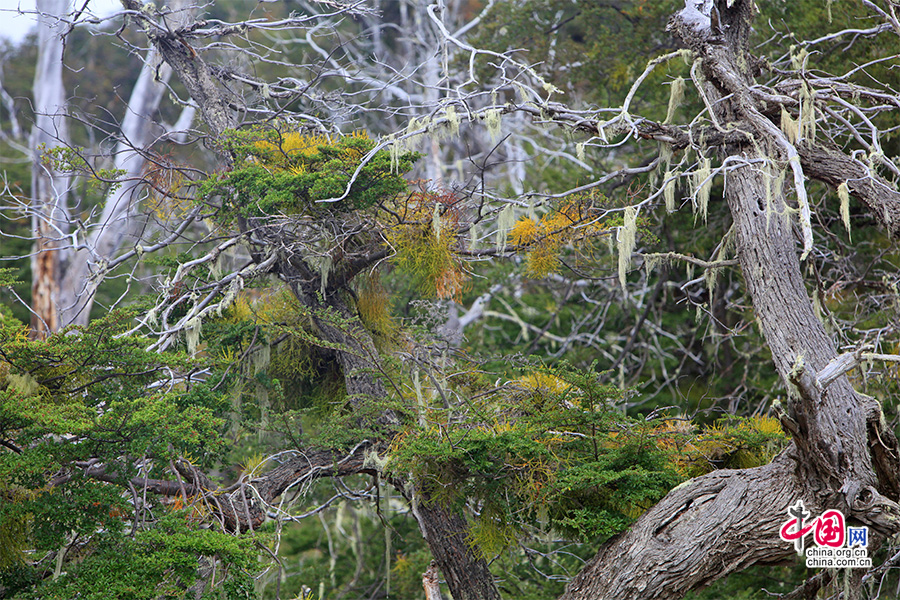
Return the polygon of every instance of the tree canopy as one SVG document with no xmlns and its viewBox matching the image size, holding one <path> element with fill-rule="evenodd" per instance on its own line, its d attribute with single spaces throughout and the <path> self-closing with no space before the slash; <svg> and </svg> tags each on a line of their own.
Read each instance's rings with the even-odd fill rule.
<svg viewBox="0 0 900 600">
<path fill-rule="evenodd" d="M 121 14 L 101 18 L 64 0 L 37 0 L 38 32 L 21 45 L 0 47 L 0 155 L 4 156 L 0 343 L 0 595 L 18 598 L 440 598 L 521 598 L 884 597 L 897 584 L 895 535 L 900 531 L 900 447 L 895 436 L 900 385 L 900 251 L 898 18 L 896 2 L 717 0 L 674 2 L 575 3 L 552 0 L 232 3 L 155 5 L 123 0 Z M 798 509 L 867 530 L 866 565 L 841 571 L 807 569 L 785 526 Z"/>
</svg>

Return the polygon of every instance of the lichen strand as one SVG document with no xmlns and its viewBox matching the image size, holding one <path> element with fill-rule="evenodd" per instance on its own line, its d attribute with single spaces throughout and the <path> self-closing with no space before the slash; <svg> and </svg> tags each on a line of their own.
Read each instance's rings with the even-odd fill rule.
<svg viewBox="0 0 900 600">
<path fill-rule="evenodd" d="M 619 280 L 623 290 L 626 290 L 626 274 L 631 264 L 631 255 L 635 247 L 637 227 L 637 208 L 629 206 L 625 208 L 623 226 L 619 228 L 617 239 L 618 243 L 618 272 Z"/>
<path fill-rule="evenodd" d="M 849 205 L 850 197 L 850 192 L 848 182 L 844 181 L 839 185 L 837 190 L 840 201 L 840 213 L 843 224 L 848 233 L 848 239 L 851 234 Z"/>
<path fill-rule="evenodd" d="M 681 104 L 683 100 L 685 88 L 685 82 L 682 77 L 678 77 L 672 81 L 670 88 L 670 95 L 666 118 L 664 122 L 667 123 L 672 123 L 676 111 Z"/>
</svg>

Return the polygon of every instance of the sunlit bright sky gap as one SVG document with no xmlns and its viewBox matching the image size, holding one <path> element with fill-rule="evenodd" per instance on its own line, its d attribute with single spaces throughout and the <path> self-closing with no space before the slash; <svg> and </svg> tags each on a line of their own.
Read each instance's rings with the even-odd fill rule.
<svg viewBox="0 0 900 600">
<path fill-rule="evenodd" d="M 35 0 L 0 0 L 0 36 L 16 43 L 20 42 L 36 25 L 34 14 L 19 14 L 19 12 L 27 13 L 35 10 Z M 106 16 L 123 8 L 118 0 L 90 0 L 88 7 L 93 14 L 99 16 Z M 84 0 L 78 0 L 79 9 L 84 4 Z"/>
</svg>

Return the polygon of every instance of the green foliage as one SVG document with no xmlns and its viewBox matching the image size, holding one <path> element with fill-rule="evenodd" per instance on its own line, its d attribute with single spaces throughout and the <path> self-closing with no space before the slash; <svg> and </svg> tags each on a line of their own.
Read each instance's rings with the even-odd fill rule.
<svg viewBox="0 0 900 600">
<path fill-rule="evenodd" d="M 67 173 L 80 173 L 86 171 L 91 167 L 84 157 L 84 149 L 62 146 L 58 146 L 48 149 L 43 145 L 38 148 L 42 161 L 56 171 Z"/>
<path fill-rule="evenodd" d="M 399 164 L 392 168 L 390 153 L 384 150 L 376 152 L 360 169 L 347 197 L 337 202 L 322 202 L 342 196 L 363 159 L 375 146 L 375 142 L 362 133 L 332 139 L 325 136 L 305 135 L 292 131 L 250 129 L 252 130 L 229 132 L 225 145 L 235 158 L 235 166 L 231 171 L 216 174 L 201 185 L 200 196 L 205 198 L 222 195 L 222 218 L 229 221 L 237 216 L 251 217 L 278 214 L 318 214 L 328 209 L 343 213 L 367 208 L 406 190 L 407 183 L 400 174 L 410 169 L 417 156 L 413 153 L 403 154 Z"/>
<path fill-rule="evenodd" d="M 10 319 L 0 320 L 0 439 L 5 443 L 0 459 L 0 525 L 2 585 L 13 587 L 42 579 L 48 585 L 35 588 L 36 598 L 107 597 L 132 598 L 177 596 L 173 581 L 186 581 L 197 568 L 197 553 L 217 557 L 223 567 L 250 572 L 251 543 L 207 530 L 180 531 L 189 525 L 152 516 L 143 509 L 135 516 L 137 499 L 128 480 L 138 477 L 169 479 L 169 461 L 188 455 L 199 465 L 212 465 L 223 446 L 224 411 L 227 406 L 214 381 L 187 384 L 177 373 L 187 373 L 197 365 L 183 355 L 146 352 L 147 339 L 122 334 L 132 323 L 131 313 L 113 312 L 85 327 L 70 328 L 43 341 L 30 341 L 26 327 Z M 75 571 L 52 582 L 46 578 L 54 563 L 40 558 L 65 546 L 73 555 L 64 563 Z M 251 589 L 232 576 L 227 585 Z"/>
<path fill-rule="evenodd" d="M 461 288 L 465 275 L 452 249 L 456 246 L 455 237 L 447 232 L 442 235 L 437 234 L 429 224 L 416 226 L 407 226 L 395 229 L 389 233 L 388 238 L 395 252 L 391 259 L 394 264 L 415 278 L 419 292 L 426 297 L 448 298 L 455 296 Z"/>
<path fill-rule="evenodd" d="M 589 347 L 556 342 L 584 325 L 583 294 L 565 283 L 521 281 L 513 264 L 480 264 L 470 291 L 468 270 L 455 254 L 460 226 L 449 204 L 413 196 L 406 200 L 400 225 L 392 219 L 386 236 L 395 252 L 386 289 L 375 277 L 353 283 L 360 318 L 379 348 L 420 351 L 389 305 L 409 315 L 436 309 L 409 306 L 397 291 L 469 302 L 498 281 L 516 282 L 493 296 L 524 320 L 467 329 L 470 351 L 493 356 L 476 367 L 451 362 L 446 355 L 425 359 L 440 382 L 423 391 L 421 380 L 410 381 L 410 363 L 387 356 L 376 375 L 388 378 L 390 398 L 367 403 L 352 413 L 348 406 L 335 346 L 319 339 L 315 321 L 323 319 L 348 329 L 357 323 L 347 317 L 301 307 L 287 291 L 241 295 L 221 318 L 204 321 L 204 347 L 194 360 L 173 352 L 161 355 L 143 352 L 151 341 L 124 335 L 129 315 L 114 315 L 43 342 L 28 341 L 25 329 L 0 319 L 0 439 L 18 449 L 0 448 L 0 594 L 35 598 L 178 597 L 197 579 L 198 556 L 215 561 L 222 584 L 206 594 L 239 598 L 253 595 L 251 576 L 258 568 L 259 544 L 212 528 L 198 511 L 169 511 L 165 504 L 137 512 L 127 478 L 145 476 L 171 478 L 167 462 L 183 455 L 224 474 L 238 462 L 311 441 L 327 447 L 348 448 L 384 433 L 365 426 L 389 408 L 401 415 L 405 429 L 393 442 L 388 470 L 397 477 L 411 475 L 436 502 L 477 507 L 469 540 L 504 574 L 504 594 L 515 598 L 555 597 L 566 571 L 580 564 L 570 553 L 586 554 L 588 546 L 565 548 L 561 567 L 556 558 L 513 548 L 513 541 L 527 541 L 530 547 L 552 550 L 547 531 L 596 542 L 623 529 L 680 480 L 719 468 L 742 468 L 767 463 L 788 442 L 774 419 L 716 419 L 711 425 L 693 424 L 686 420 L 644 420 L 623 415 L 626 393 L 601 383 L 593 368 L 527 369 L 528 375 L 486 393 L 490 380 L 513 371 L 507 356 L 518 349 L 565 357 L 584 368 L 597 358 L 597 343 L 613 349 L 647 317 L 678 343 L 677 352 L 664 335 L 653 341 L 664 348 L 636 377 L 649 386 L 667 381 L 650 404 L 687 404 L 686 410 L 709 408 L 736 388 L 746 403 L 761 404 L 779 385 L 757 334 L 737 335 L 754 318 L 745 298 L 733 293 L 740 275 L 725 273 L 728 295 L 710 288 L 702 299 L 687 302 L 683 286 L 665 284 L 656 304 L 645 294 L 641 303 L 617 298 L 606 303 L 604 328 Z M 288 129 L 253 129 L 229 133 L 224 143 L 235 161 L 232 168 L 201 183 L 201 196 L 221 202 L 220 221 L 290 214 L 315 220 L 404 203 L 394 199 L 408 188 L 401 175 L 417 157 L 412 153 L 392 165 L 388 151 L 376 152 L 358 174 L 347 199 L 322 203 L 342 195 L 362 159 L 376 143 L 361 134 L 334 138 L 306 136 Z M 488 27 L 484 40 L 502 48 L 525 45 L 558 86 L 594 101 L 618 101 L 651 56 L 672 45 L 663 24 L 678 2 L 626 2 L 618 6 L 550 0 L 498 3 L 483 22 Z M 301 584 L 319 584 L 323 597 L 376 585 L 390 568 L 393 597 L 415 597 L 429 556 L 409 515 L 404 518 L 361 510 L 353 525 L 338 509 L 285 530 L 281 555 L 288 571 L 280 597 L 305 596 Z M 614 269 L 615 255 L 564 253 L 576 235 L 568 226 L 582 221 L 561 209 L 520 221 L 512 240 L 526 251 L 525 273 L 538 277 L 575 268 L 576 277 L 598 283 Z M 698 230 L 686 214 L 655 221 L 642 212 L 640 244 L 689 248 L 692 255 L 710 257 L 728 224 L 723 205 L 713 197 L 709 226 Z M 801 36 L 817 35 L 832 4 L 811 1 L 759 3 L 770 23 Z M 631 109 L 662 120 L 668 95 L 664 77 L 686 77 L 687 67 L 679 61 L 650 75 Z M 528 161 L 536 188 L 562 191 L 583 182 L 584 173 Z M 894 289 L 863 327 L 887 328 L 895 316 L 896 283 L 862 275 L 859 285 Z M 859 314 L 855 291 L 838 289 L 825 303 L 835 317 Z M 56 149 L 53 164 L 70 171 L 88 168 L 81 151 Z M 889 49 L 860 37 L 854 43 L 857 63 L 884 56 Z M 15 96 L 32 83 L 4 60 L 4 84 Z M 145 266 L 177 266 L 196 256 L 190 252 L 143 258 Z M 851 59 L 851 53 L 821 51 L 809 64 L 828 69 Z M 376 543 L 386 524 L 396 539 L 393 566 Z M 884 244 L 874 235 L 853 231 L 861 253 L 876 253 Z M 858 26 L 859 8 L 840 6 L 835 27 Z M 167 378 L 203 367 L 210 367 L 207 384 Z M 70 544 L 62 576 L 52 581 L 53 553 Z M 109 482 L 82 476 L 85 461 L 106 466 Z M 749 597 L 753 583 L 719 587 L 721 597 Z M 877 392 L 887 400 L 897 397 L 899 379 L 893 371 Z M 97 103 L 113 112 L 117 83 L 104 86 Z M 623 224 L 621 216 L 581 229 L 585 236 Z M 29 278 L 23 268 L 0 274 L 0 286 Z M 714 320 L 695 322 L 695 307 L 717 311 Z M 214 19 L 236 9 L 228 3 L 207 7 Z M 556 581 L 536 585 L 528 562 Z M 69 45 L 78 56 L 92 61 L 87 43 Z M 310 491 L 309 502 L 325 502 L 334 491 Z M 626 145 L 616 155 L 617 164 L 638 157 Z M 896 76 L 886 64 L 871 71 L 886 80 Z M 547 322 L 538 338 L 525 325 Z M 622 364 L 622 381 L 631 374 L 630 357 Z M 868 269 L 846 269 L 835 282 Z M 25 84 L 9 88 L 11 70 Z M 609 205 L 635 204 L 632 194 Z M 97 171 L 101 178 L 116 179 L 116 171 Z M 896 253 L 884 254 L 896 273 Z M 26 244 L 6 252 L 29 254 Z M 451 400 L 439 399 L 439 383 Z M 827 210 L 816 210 L 822 219 L 832 218 Z"/>
<path fill-rule="evenodd" d="M 473 527 L 472 544 L 491 555 L 512 541 L 517 526 L 524 522 L 536 523 L 588 540 L 607 537 L 621 530 L 680 481 L 666 451 L 655 444 L 652 435 L 653 422 L 627 418 L 613 407 L 621 397 L 619 389 L 598 383 L 594 373 L 563 368 L 539 370 L 514 383 L 514 396 L 472 407 L 477 421 L 458 422 L 436 412 L 429 418 L 430 426 L 410 430 L 394 440 L 388 469 L 397 473 L 409 473 L 436 502 L 456 505 L 473 498 L 483 507 Z"/>
<path fill-rule="evenodd" d="M 20 284 L 22 282 L 17 279 L 18 269 L 12 268 L 0 268 L 0 286 L 11 286 Z M 0 310 L 8 310 L 6 306 L 0 308 Z"/>
<path fill-rule="evenodd" d="M 387 468 L 391 474 L 411 474 L 429 501 L 458 507 L 471 502 L 480 508 L 471 524 L 470 543 L 487 557 L 495 557 L 533 527 L 587 541 L 603 540 L 623 530 L 678 483 L 690 477 L 723 467 L 744 468 L 767 463 L 788 441 L 776 420 L 763 417 L 723 421 L 701 428 L 683 420 L 630 418 L 617 409 L 623 398 L 622 390 L 601 382 L 594 370 L 578 370 L 564 365 L 557 368 L 527 367 L 527 374 L 479 402 L 466 403 L 464 412 L 433 408 L 425 412 L 425 426 L 410 427 L 392 441 Z"/>
<path fill-rule="evenodd" d="M 252 577 L 258 569 L 259 538 L 238 536 L 211 529 L 201 529 L 180 511 L 162 517 L 152 529 L 137 532 L 134 536 L 123 536 L 108 532 L 97 534 L 91 542 L 96 548 L 80 563 L 57 579 L 46 583 L 30 593 L 19 596 L 24 599 L 36 598 L 65 600 L 70 598 L 135 600 L 188 597 L 188 589 L 198 579 L 198 557 L 201 568 L 212 560 L 216 561 L 215 589 L 207 589 L 207 597 L 232 599 L 256 597 Z"/>
<path fill-rule="evenodd" d="M 214 434 L 223 422 L 214 414 L 222 408 L 219 399 L 202 393 L 203 384 L 193 387 L 156 385 L 147 389 L 169 369 L 190 370 L 187 356 L 163 356 L 143 350 L 149 343 L 144 339 L 119 335 L 131 322 L 129 313 L 113 312 L 84 328 L 70 328 L 43 341 L 30 341 L 23 325 L 7 324 L 0 331 L 3 359 L 8 366 L 0 407 L 0 419 L 15 426 L 4 428 L 7 435 L 13 436 L 20 447 L 47 448 L 49 456 L 71 459 L 77 456 L 86 460 L 98 452 L 142 456 L 148 453 L 163 457 L 214 451 L 221 445 Z M 70 443 L 53 443 L 46 435 L 74 436 Z"/>
</svg>

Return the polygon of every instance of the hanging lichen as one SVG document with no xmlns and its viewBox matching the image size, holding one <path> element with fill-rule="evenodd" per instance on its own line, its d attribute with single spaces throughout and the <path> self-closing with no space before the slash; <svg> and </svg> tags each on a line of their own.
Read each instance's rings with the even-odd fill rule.
<svg viewBox="0 0 900 600">
<path fill-rule="evenodd" d="M 659 158 L 659 165 L 664 166 L 667 171 L 670 166 L 673 155 L 673 151 L 671 146 L 667 143 L 661 142 L 659 145 L 659 150 L 658 154 Z"/>
<path fill-rule="evenodd" d="M 270 417 L 271 403 L 269 395 L 269 391 L 263 383 L 257 382 L 255 386 L 255 397 L 256 403 L 259 409 L 259 413 L 258 440 L 261 441 L 265 438 L 270 427 Z"/>
<path fill-rule="evenodd" d="M 619 229 L 617 234 L 618 250 L 618 274 L 620 283 L 624 292 L 626 289 L 626 274 L 631 264 L 631 255 L 634 249 L 636 241 L 637 221 L 637 209 L 631 206 L 625 207 L 623 224 Z"/>
<path fill-rule="evenodd" d="M 468 234 L 468 249 L 471 251 L 477 249 L 479 244 L 479 238 L 480 232 L 478 223 L 472 223 L 469 229 Z"/>
<path fill-rule="evenodd" d="M 507 241 L 508 233 L 516 223 L 515 208 L 513 204 L 507 204 L 499 213 L 497 219 L 496 246 L 496 252 L 502 252 L 505 250 Z"/>
<path fill-rule="evenodd" d="M 445 108 L 445 112 L 447 120 L 447 124 L 450 136 L 454 137 L 459 135 L 460 119 L 456 111 L 455 106 L 449 105 Z"/>
<path fill-rule="evenodd" d="M 428 115 L 419 120 L 412 118 L 407 128 L 407 148 L 413 149 L 419 146 L 423 140 L 430 134 L 437 140 L 441 140 L 449 134 L 449 127 L 441 127 L 435 126 Z"/>
<path fill-rule="evenodd" d="M 817 319 L 824 325 L 826 325 L 827 321 L 825 317 L 825 311 L 822 305 L 819 291 L 816 289 L 812 295 L 812 301 L 813 311 Z"/>
<path fill-rule="evenodd" d="M 147 313 L 145 317 L 145 322 L 151 326 L 155 326 L 158 322 L 158 316 L 159 308 L 155 306 L 150 309 Z"/>
<path fill-rule="evenodd" d="M 647 276 L 650 276 L 653 270 L 662 265 L 669 265 L 673 260 L 673 255 L 670 253 L 647 253 L 642 255 L 643 265 Z"/>
<path fill-rule="evenodd" d="M 693 174 L 693 184 L 694 192 L 692 197 L 695 217 L 700 217 L 705 224 L 707 220 L 708 204 L 710 194 L 712 178 L 711 160 L 705 157 L 700 160 L 700 164 Z"/>
<path fill-rule="evenodd" d="M 500 138 L 501 132 L 501 109 L 489 109 L 484 112 L 484 120 L 490 137 L 492 142 L 496 142 Z"/>
<path fill-rule="evenodd" d="M 799 126 L 797 121 L 793 119 L 783 105 L 781 108 L 781 124 L 780 122 L 781 129 L 785 134 L 789 142 L 793 144 L 797 142 L 799 135 Z"/>
<path fill-rule="evenodd" d="M 271 361 L 271 347 L 266 341 L 262 341 L 259 345 L 256 346 L 250 357 L 250 363 L 251 375 L 256 375 L 266 370 Z"/>
<path fill-rule="evenodd" d="M 390 134 L 383 139 L 389 143 L 390 167 L 390 173 L 399 173 L 399 170 L 401 158 L 405 151 L 402 140 L 396 139 L 394 134 Z"/>
<path fill-rule="evenodd" d="M 320 274 L 320 293 L 325 296 L 328 284 L 328 280 L 333 266 L 333 259 L 329 252 L 322 253 L 324 254 L 311 256 L 306 259 L 312 268 Z"/>
<path fill-rule="evenodd" d="M 185 339 L 188 353 L 191 355 L 195 355 L 200 339 L 202 322 L 199 316 L 195 316 L 185 322 L 185 326 L 184 330 L 185 334 Z"/>
<path fill-rule="evenodd" d="M 585 160 L 585 142 L 576 143 L 576 156 L 579 161 L 583 163 Z"/>
<path fill-rule="evenodd" d="M 795 155 L 790 158 L 795 176 L 795 185 L 798 204 L 799 219 L 801 228 L 801 233 L 803 241 L 803 251 L 801 256 L 801 260 L 805 260 L 811 251 L 813 245 L 813 241 L 811 217 L 811 210 L 808 197 L 803 186 L 804 182 L 796 177 L 796 173 L 800 170 L 800 161 L 799 157 Z"/>
<path fill-rule="evenodd" d="M 801 70 L 805 68 L 805 64 L 809 54 L 805 48 L 800 48 L 798 53 L 796 44 L 790 47 L 791 63 L 793 70 Z"/>
<path fill-rule="evenodd" d="M 814 96 L 814 92 L 811 93 L 805 82 L 801 83 L 800 98 L 800 104 L 801 108 L 800 113 L 799 135 L 801 139 L 814 140 L 816 133 L 816 122 Z"/>
<path fill-rule="evenodd" d="M 224 312 L 229 308 L 235 300 L 243 285 L 243 279 L 240 277 L 235 277 L 231 282 L 217 308 L 216 313 L 218 317 L 222 317 Z"/>
<path fill-rule="evenodd" d="M 851 228 L 850 225 L 850 214 L 849 210 L 850 194 L 849 184 L 846 180 L 839 185 L 837 190 L 840 201 L 840 213 L 844 226 L 848 233 L 848 238 L 850 235 Z"/>
<path fill-rule="evenodd" d="M 721 268 L 719 267 L 709 267 L 704 272 L 704 281 L 709 297 L 712 298 Z"/>
<path fill-rule="evenodd" d="M 685 86 L 685 82 L 682 77 L 678 77 L 670 84 L 670 94 L 667 113 L 664 123 L 671 123 L 674 117 L 676 111 L 681 104 L 684 96 Z"/>
<path fill-rule="evenodd" d="M 677 171 L 673 172 L 667 170 L 664 175 L 664 188 L 663 193 L 666 211 L 671 214 L 676 210 L 675 201 L 676 184 L 679 174 Z"/>
<path fill-rule="evenodd" d="M 436 238 L 440 241 L 441 233 L 441 217 L 440 204 L 435 202 L 432 218 L 432 229 Z"/>
</svg>

